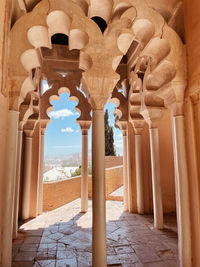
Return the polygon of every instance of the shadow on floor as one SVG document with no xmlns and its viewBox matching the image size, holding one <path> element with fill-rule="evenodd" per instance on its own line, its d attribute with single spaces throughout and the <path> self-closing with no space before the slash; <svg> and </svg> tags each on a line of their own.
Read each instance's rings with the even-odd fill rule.
<svg viewBox="0 0 200 267">
<path fill-rule="evenodd" d="M 17 267 L 41 266 L 56 267 L 66 266 L 79 267 L 92 266 L 92 227 L 91 201 L 89 201 L 89 209 L 87 213 L 80 213 L 79 199 L 68 204 L 55 210 L 42 215 L 21 225 L 18 238 L 13 243 L 13 262 L 12 266 Z M 107 201 L 107 260 L 108 266 L 121 266 L 125 267 L 140 266 L 160 267 L 178 266 L 177 257 L 177 243 L 176 220 L 175 216 L 165 216 L 165 228 L 161 231 L 153 228 L 153 217 L 150 215 L 145 215 L 131 214 L 127 212 L 123 212 L 123 202 Z"/>
</svg>

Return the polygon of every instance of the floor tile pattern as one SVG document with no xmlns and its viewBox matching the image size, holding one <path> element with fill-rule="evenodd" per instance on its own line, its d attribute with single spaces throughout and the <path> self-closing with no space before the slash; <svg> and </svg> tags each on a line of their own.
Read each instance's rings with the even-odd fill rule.
<svg viewBox="0 0 200 267">
<path fill-rule="evenodd" d="M 92 239 L 91 230 L 92 219 L 91 210 L 91 201 L 89 201 L 89 211 L 86 213 L 80 213 L 80 198 L 70 203 L 51 212 L 45 213 L 40 216 L 21 225 L 19 235 L 17 239 L 13 241 L 13 267 L 28 267 L 32 266 L 37 267 L 64 267 L 68 266 L 73 267 L 83 267 L 92 266 L 92 252 L 91 243 Z M 115 201 L 107 201 L 107 262 L 108 266 L 136 267 L 173 267 L 178 266 L 177 253 L 177 237 L 176 220 L 175 216 L 164 216 L 165 228 L 161 231 L 153 228 L 153 217 L 150 215 L 145 215 L 131 214 L 127 212 L 123 212 L 123 203 Z"/>
</svg>

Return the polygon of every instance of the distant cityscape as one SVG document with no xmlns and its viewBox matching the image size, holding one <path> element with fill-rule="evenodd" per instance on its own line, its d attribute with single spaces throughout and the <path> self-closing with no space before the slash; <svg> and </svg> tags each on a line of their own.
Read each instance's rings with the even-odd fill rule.
<svg viewBox="0 0 200 267">
<path fill-rule="evenodd" d="M 43 181 L 46 182 L 55 181 L 64 179 L 69 178 L 71 177 L 71 173 L 73 172 L 81 166 L 81 154 L 79 153 L 75 153 L 70 155 L 54 156 L 50 156 L 52 157 L 47 156 L 45 157 L 44 162 Z M 88 165 L 91 166 L 91 156 L 89 153 L 88 158 Z"/>
</svg>

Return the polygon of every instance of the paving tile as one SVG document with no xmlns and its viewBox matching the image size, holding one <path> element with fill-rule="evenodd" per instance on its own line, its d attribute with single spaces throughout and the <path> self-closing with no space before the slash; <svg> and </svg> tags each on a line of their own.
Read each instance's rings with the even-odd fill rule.
<svg viewBox="0 0 200 267">
<path fill-rule="evenodd" d="M 40 252 L 41 252 L 56 251 L 57 249 L 57 245 L 59 245 L 55 242 L 53 243 L 41 243 L 39 246 L 37 251 Z"/>
<path fill-rule="evenodd" d="M 30 251 L 28 252 L 21 252 L 17 253 L 16 258 L 15 256 L 15 261 L 33 261 L 36 254 L 36 252 Z"/>
<path fill-rule="evenodd" d="M 114 249 L 117 254 L 121 254 L 134 253 L 135 252 L 133 248 L 132 249 L 131 245 L 125 245 L 123 246 L 118 246 L 114 247 Z"/>
<path fill-rule="evenodd" d="M 12 267 L 32 267 L 34 263 L 33 261 L 26 262 L 22 261 L 18 262 L 12 262 Z"/>
<path fill-rule="evenodd" d="M 77 261 L 76 259 L 65 259 L 61 260 L 57 260 L 56 263 L 56 267 L 76 267 L 78 266 Z"/>
<path fill-rule="evenodd" d="M 125 264 L 126 263 L 138 263 L 139 261 L 139 260 L 136 254 L 134 253 L 129 253 L 127 254 L 120 254 L 118 255 L 121 263 Z"/>
<path fill-rule="evenodd" d="M 140 260 L 142 263 L 149 262 L 153 262 L 160 261 L 160 256 L 159 258 L 156 254 L 149 250 L 140 250 L 136 249 L 135 251 L 137 256 Z"/>
<path fill-rule="evenodd" d="M 54 243 L 55 241 L 55 240 L 45 236 L 41 238 L 40 243 L 41 244 Z"/>
<path fill-rule="evenodd" d="M 38 237 L 42 236 L 44 229 L 35 229 L 33 230 L 28 230 L 24 231 L 26 230 L 21 230 L 23 234 L 24 232 L 25 236 L 40 236 Z"/>
<path fill-rule="evenodd" d="M 56 259 L 56 251 L 50 250 L 48 251 L 43 252 L 45 251 L 43 251 L 37 252 L 36 256 L 35 257 L 36 260 L 45 260 Z"/>
<path fill-rule="evenodd" d="M 20 227 L 20 232 L 17 238 L 13 243 L 13 262 L 12 266 L 17 267 L 42 266 L 48 266 L 52 267 L 61 266 L 72 266 L 79 267 L 92 266 L 92 232 L 91 225 L 92 221 L 91 210 L 91 201 L 89 201 L 89 210 L 86 214 L 80 213 L 80 200 L 76 200 L 53 211 L 45 213 L 32 220 L 28 221 Z M 144 215 L 132 214 L 123 211 L 123 203 L 119 202 L 107 201 L 106 205 L 107 207 L 107 258 L 108 266 L 137 267 L 173 267 L 178 266 L 177 259 L 178 248 L 177 235 L 176 218 L 172 216 L 165 216 L 164 220 L 165 226 L 165 230 L 158 230 L 153 228 L 153 215 Z"/>
<path fill-rule="evenodd" d="M 39 244 L 38 243 L 34 244 L 36 243 L 32 244 L 28 243 L 23 243 L 20 247 L 19 251 L 23 252 L 27 252 L 31 251 L 36 252 L 38 248 Z"/>
<path fill-rule="evenodd" d="M 144 263 L 143 266 L 146 267 L 178 267 L 178 263 L 175 261 L 160 261 L 158 262 Z"/>
<path fill-rule="evenodd" d="M 30 236 L 32 237 L 27 237 L 24 239 L 24 243 L 28 243 L 37 244 L 40 242 L 41 237 L 34 237 Z"/>
<path fill-rule="evenodd" d="M 33 266 L 34 267 L 55 267 L 55 265 L 56 261 L 54 260 L 39 260 L 35 262 Z"/>
<path fill-rule="evenodd" d="M 172 250 L 168 249 L 164 250 L 161 250 L 156 253 L 162 260 L 167 260 L 176 259 L 177 257 L 178 256 L 174 254 Z"/>
<path fill-rule="evenodd" d="M 76 255 L 75 250 L 69 249 L 67 250 L 58 250 L 57 252 L 57 256 L 56 254 L 57 259 L 72 259 L 76 257 Z"/>
<path fill-rule="evenodd" d="M 56 241 L 57 241 L 63 237 L 65 236 L 65 235 L 59 232 L 58 232 L 48 235 L 48 238 L 50 238 Z"/>
<path fill-rule="evenodd" d="M 121 262 L 118 255 L 108 255 L 107 258 L 107 263 L 108 265 L 121 264 Z"/>
</svg>

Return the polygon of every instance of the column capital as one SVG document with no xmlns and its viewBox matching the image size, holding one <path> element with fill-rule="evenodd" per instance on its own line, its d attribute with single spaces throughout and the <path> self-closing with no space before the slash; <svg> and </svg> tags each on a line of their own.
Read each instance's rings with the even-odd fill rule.
<svg viewBox="0 0 200 267">
<path fill-rule="evenodd" d="M 29 130 L 25 130 L 24 132 L 25 134 L 25 138 L 32 138 L 33 136 L 33 131 Z"/>
<path fill-rule="evenodd" d="M 128 122 L 126 121 L 118 121 L 117 124 L 119 127 L 121 131 L 123 136 L 127 136 L 128 124 Z"/>
<path fill-rule="evenodd" d="M 87 135 L 88 134 L 88 130 L 89 130 L 91 125 L 91 121 L 80 121 L 78 120 L 77 122 L 79 125 L 82 132 L 82 135 Z"/>
<path fill-rule="evenodd" d="M 158 128 L 158 124 L 162 117 L 164 113 L 165 109 L 164 107 L 147 107 L 143 109 L 140 112 L 140 113 L 143 117 L 146 122 L 148 123 L 150 129 L 151 128 Z"/>
<path fill-rule="evenodd" d="M 119 79 L 119 74 L 118 74 L 113 71 L 103 76 L 98 76 L 93 74 L 88 71 L 89 72 L 84 72 L 82 75 L 82 80 L 85 90 L 87 94 L 88 100 L 93 110 L 102 110 L 111 94 Z"/>
<path fill-rule="evenodd" d="M 40 119 L 41 133 L 41 135 L 45 135 L 46 128 L 48 124 L 51 120 L 49 119 L 45 120 L 47 119 Z"/>
<path fill-rule="evenodd" d="M 131 123 L 134 129 L 135 135 L 141 135 L 142 132 L 145 124 L 146 123 L 144 119 L 133 119 L 132 118 Z"/>
</svg>

